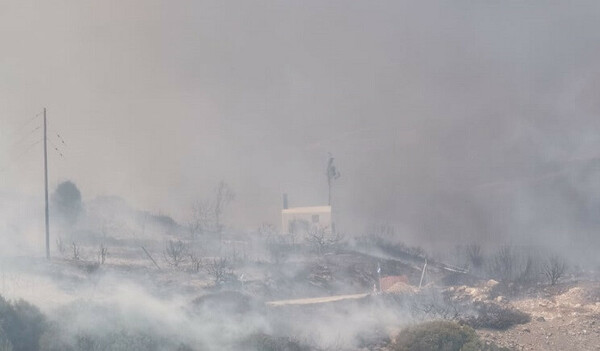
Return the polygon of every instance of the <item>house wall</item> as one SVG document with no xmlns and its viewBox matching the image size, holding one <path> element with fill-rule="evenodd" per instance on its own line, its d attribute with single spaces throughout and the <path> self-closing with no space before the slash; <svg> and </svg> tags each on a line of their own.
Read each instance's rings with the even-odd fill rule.
<svg viewBox="0 0 600 351">
<path fill-rule="evenodd" d="M 314 228 L 324 228 L 327 230 L 331 230 L 331 208 L 328 206 L 319 206 L 317 207 L 307 207 L 286 209 L 282 210 L 282 228 L 281 232 L 285 234 L 290 234 L 290 229 L 295 228 L 300 231 Z"/>
</svg>

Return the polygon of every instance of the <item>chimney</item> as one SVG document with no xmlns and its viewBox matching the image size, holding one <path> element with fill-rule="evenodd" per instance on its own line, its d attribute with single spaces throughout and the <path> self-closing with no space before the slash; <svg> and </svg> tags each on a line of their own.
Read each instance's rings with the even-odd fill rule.
<svg viewBox="0 0 600 351">
<path fill-rule="evenodd" d="M 288 198 L 287 193 L 284 193 L 283 196 L 283 209 L 288 209 Z"/>
</svg>

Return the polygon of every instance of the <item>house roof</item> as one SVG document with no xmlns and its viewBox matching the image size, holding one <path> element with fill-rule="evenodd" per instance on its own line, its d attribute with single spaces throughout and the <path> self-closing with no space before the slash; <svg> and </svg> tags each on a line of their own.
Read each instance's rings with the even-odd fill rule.
<svg viewBox="0 0 600 351">
<path fill-rule="evenodd" d="M 331 206 L 310 206 L 306 207 L 297 207 L 285 209 L 282 210 L 282 214 L 291 214 L 312 213 L 330 213 L 331 211 Z"/>
</svg>

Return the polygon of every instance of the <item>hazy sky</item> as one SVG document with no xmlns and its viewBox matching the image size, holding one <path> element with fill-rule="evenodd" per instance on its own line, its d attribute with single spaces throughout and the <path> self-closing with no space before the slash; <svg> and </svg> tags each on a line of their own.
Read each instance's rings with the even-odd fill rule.
<svg viewBox="0 0 600 351">
<path fill-rule="evenodd" d="M 344 231 L 381 221 L 393 223 L 407 235 L 434 238 L 442 236 L 518 236 L 524 233 L 564 233 L 582 229 L 593 231 L 600 204 L 600 170 L 594 160 L 600 152 L 600 3 L 596 1 L 200 1 L 0 1 L 0 190 L 38 194 L 43 183 L 40 144 L 22 156 L 28 144 L 18 141 L 39 123 L 39 119 L 19 130 L 26 121 L 47 106 L 51 130 L 65 137 L 64 158 L 50 152 L 50 185 L 69 178 L 79 185 L 85 200 L 101 194 L 121 195 L 135 206 L 184 218 L 192 200 L 205 196 L 223 178 L 238 194 L 229 220 L 238 227 L 255 227 L 262 221 L 278 223 L 282 192 L 289 192 L 291 205 L 323 204 L 327 198 L 325 171 L 328 152 L 333 153 L 342 176 L 336 184 L 335 197 Z M 27 141 L 35 142 L 40 136 L 34 132 Z"/>
</svg>

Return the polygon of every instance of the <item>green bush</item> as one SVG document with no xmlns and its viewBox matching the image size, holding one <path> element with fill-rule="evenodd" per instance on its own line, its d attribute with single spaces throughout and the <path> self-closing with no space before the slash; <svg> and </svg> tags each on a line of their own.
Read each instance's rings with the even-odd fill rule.
<svg viewBox="0 0 600 351">
<path fill-rule="evenodd" d="M 517 309 L 504 307 L 493 303 L 485 303 L 481 302 L 474 305 L 477 313 L 476 316 L 465 318 L 464 322 L 474 328 L 487 328 L 491 329 L 504 330 L 514 325 L 528 323 L 531 319 L 530 315 Z"/>
<path fill-rule="evenodd" d="M 122 312 L 116 305 L 106 304 L 99 304 L 84 300 L 80 300 L 64 306 L 54 312 L 52 319 L 49 323 L 41 340 L 42 351 L 182 351 L 191 350 L 184 343 L 180 336 L 164 332 L 159 327 L 155 327 L 145 323 L 141 318 L 132 320 L 125 318 Z"/>
<path fill-rule="evenodd" d="M 276 337 L 261 333 L 255 333 L 237 343 L 240 349 L 251 351 L 309 351 L 313 349 L 292 338 L 286 337 Z"/>
<path fill-rule="evenodd" d="M 14 302 L 9 302 L 0 295 L 0 350 L 29 351 L 35 351 L 40 349 L 40 338 L 45 330 L 46 324 L 45 316 L 41 313 L 37 307 L 22 300 Z"/>
<path fill-rule="evenodd" d="M 45 336 L 43 340 L 43 350 L 46 351 L 146 351 L 159 351 L 168 350 L 187 351 L 192 350 L 189 346 L 174 340 L 138 331 L 124 330 L 112 332 L 95 333 L 92 331 L 80 332 L 73 336 L 58 335 L 51 337 Z M 61 332 L 58 328 L 55 332 Z"/>
<path fill-rule="evenodd" d="M 508 350 L 492 344 L 487 344 L 481 341 L 473 329 L 467 326 L 453 322 L 443 321 L 432 321 L 404 329 L 398 336 L 392 348 L 395 351 L 474 351 L 478 350 L 489 351 L 493 351 Z"/>
<path fill-rule="evenodd" d="M 80 351 L 102 351 L 106 350 L 123 351 L 135 351 L 160 350 L 165 346 L 163 340 L 151 336 L 143 333 L 134 333 L 126 331 L 122 331 L 117 333 L 111 333 L 100 335 L 80 334 L 76 336 L 75 345 L 75 350 Z"/>
</svg>

